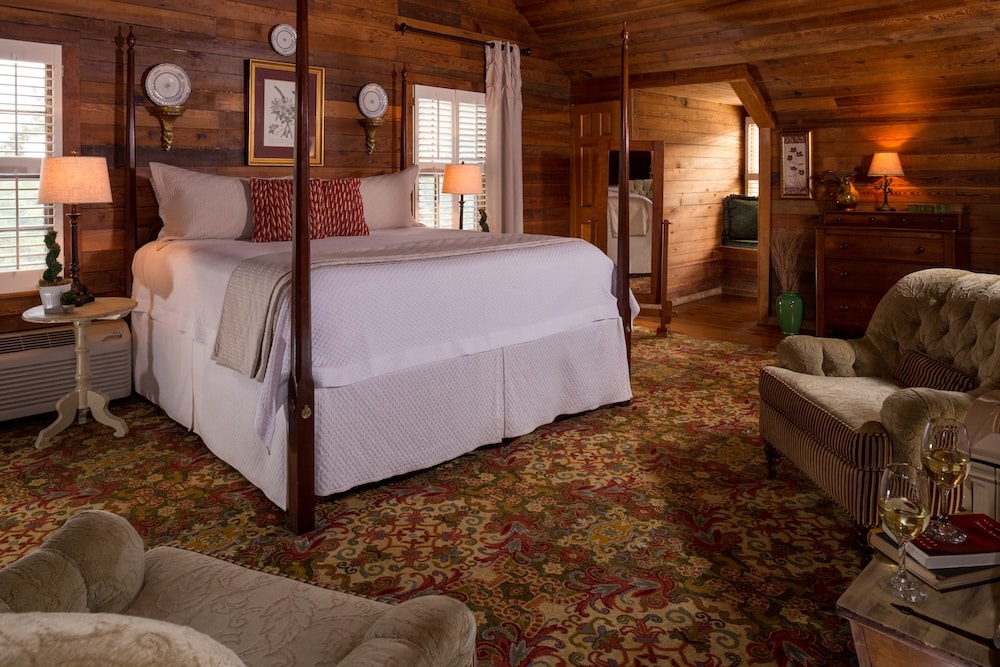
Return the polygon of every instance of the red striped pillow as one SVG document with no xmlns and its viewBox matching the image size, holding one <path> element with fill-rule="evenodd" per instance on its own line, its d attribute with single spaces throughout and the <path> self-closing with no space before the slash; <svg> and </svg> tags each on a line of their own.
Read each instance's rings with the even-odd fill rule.
<svg viewBox="0 0 1000 667">
<path fill-rule="evenodd" d="M 252 242 L 290 241 L 292 237 L 293 205 L 293 181 L 287 178 L 273 179 L 249 178 L 253 213 L 253 227 Z M 309 219 L 311 239 L 323 238 L 320 234 L 322 230 L 331 226 L 329 208 L 322 193 L 323 187 L 321 179 L 310 179 L 310 202 Z"/>
<path fill-rule="evenodd" d="M 906 387 L 925 387 L 933 389 L 948 391 L 968 392 L 978 387 L 978 380 L 943 362 L 912 349 L 904 351 L 892 378 Z"/>
</svg>

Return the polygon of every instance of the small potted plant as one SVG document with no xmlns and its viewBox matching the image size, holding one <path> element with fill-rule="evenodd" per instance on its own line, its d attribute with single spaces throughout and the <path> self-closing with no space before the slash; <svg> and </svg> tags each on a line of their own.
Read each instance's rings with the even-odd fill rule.
<svg viewBox="0 0 1000 667">
<path fill-rule="evenodd" d="M 78 294 L 71 289 L 60 294 L 60 303 L 64 312 L 69 313 L 73 312 L 78 300 Z"/>
<path fill-rule="evenodd" d="M 56 240 L 56 233 L 53 229 L 45 234 L 44 241 L 47 251 L 45 259 L 46 267 L 42 277 L 38 283 L 40 295 L 44 311 L 50 314 L 63 312 L 60 294 L 71 290 L 71 281 L 61 275 L 62 265 L 59 261 L 60 247 Z"/>
</svg>

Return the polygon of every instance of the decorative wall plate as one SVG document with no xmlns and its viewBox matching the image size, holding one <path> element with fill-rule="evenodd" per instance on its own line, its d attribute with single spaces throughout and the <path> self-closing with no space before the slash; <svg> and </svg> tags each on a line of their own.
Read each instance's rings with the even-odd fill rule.
<svg viewBox="0 0 1000 667">
<path fill-rule="evenodd" d="M 278 24 L 272 29 L 269 37 L 271 45 L 274 51 L 281 55 L 287 56 L 294 54 L 296 50 L 297 34 L 295 28 L 288 24 Z"/>
<path fill-rule="evenodd" d="M 145 91 L 154 104 L 160 106 L 180 106 L 187 100 L 191 90 L 190 80 L 186 72 L 180 67 L 174 64 L 164 63 L 155 66 L 147 73 L 144 84 Z"/>
<path fill-rule="evenodd" d="M 361 112 L 366 118 L 381 118 L 386 112 L 388 105 L 388 99 L 385 90 L 379 85 L 375 83 L 369 83 L 362 87 L 358 97 L 358 105 Z"/>
</svg>

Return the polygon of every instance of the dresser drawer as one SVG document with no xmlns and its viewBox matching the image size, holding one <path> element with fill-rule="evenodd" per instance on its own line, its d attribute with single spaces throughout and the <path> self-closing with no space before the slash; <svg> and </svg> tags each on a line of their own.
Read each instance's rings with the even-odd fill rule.
<svg viewBox="0 0 1000 667">
<path fill-rule="evenodd" d="M 859 261 L 852 259 L 828 258 L 824 262 L 823 273 L 824 288 L 828 290 L 870 293 L 882 296 L 903 276 L 926 267 L 922 264 L 910 264 L 897 262 L 889 263 L 882 261 Z"/>
<path fill-rule="evenodd" d="M 959 213 L 888 212 L 854 212 L 829 212 L 824 215 L 824 225 L 830 226 L 841 225 L 849 225 L 862 226 L 866 225 L 896 228 L 951 231 L 963 231 L 963 216 Z"/>
<path fill-rule="evenodd" d="M 945 244 L 943 235 L 934 233 L 881 235 L 874 231 L 866 233 L 827 230 L 824 236 L 823 251 L 828 261 L 841 257 L 846 258 L 906 262 L 928 266 L 939 265 L 945 262 Z"/>
<path fill-rule="evenodd" d="M 861 336 L 866 329 L 872 314 L 884 294 L 877 294 L 843 291 L 827 290 L 824 304 L 824 313 L 829 333 L 840 335 Z"/>
</svg>

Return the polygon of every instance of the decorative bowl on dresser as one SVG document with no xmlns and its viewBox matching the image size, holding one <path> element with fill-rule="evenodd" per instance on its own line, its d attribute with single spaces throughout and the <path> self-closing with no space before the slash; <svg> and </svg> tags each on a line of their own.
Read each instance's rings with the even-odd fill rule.
<svg viewBox="0 0 1000 667">
<path fill-rule="evenodd" d="M 964 229 L 964 217 L 962 212 L 938 213 L 896 211 L 825 211 L 822 224 L 816 227 L 816 335 L 857 336 L 863 334 L 875 307 L 888 290 L 903 276 L 923 268 L 956 266 L 956 238 Z"/>
</svg>

